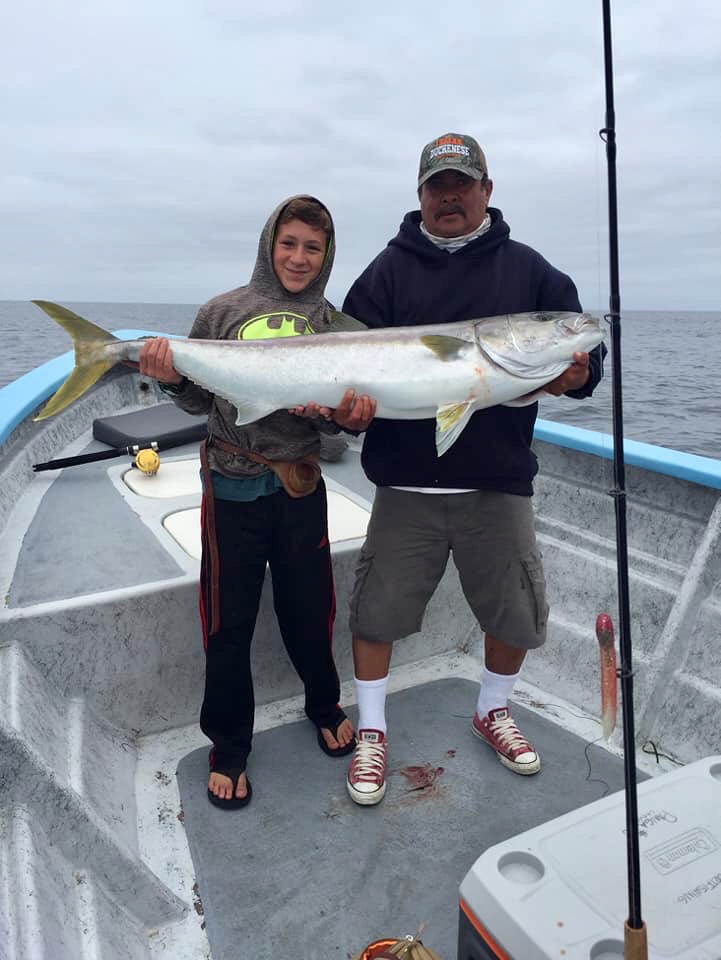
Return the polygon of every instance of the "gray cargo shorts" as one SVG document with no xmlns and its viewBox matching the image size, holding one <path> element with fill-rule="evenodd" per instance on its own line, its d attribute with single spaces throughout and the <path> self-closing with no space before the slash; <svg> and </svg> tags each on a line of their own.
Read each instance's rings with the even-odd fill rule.
<svg viewBox="0 0 721 960">
<path fill-rule="evenodd" d="M 525 650 L 539 647 L 545 642 L 548 608 L 541 555 L 536 543 L 532 498 L 490 491 L 444 494 L 425 494 L 378 487 L 365 542 L 359 556 L 350 607 L 350 628 L 354 635 L 368 641 L 391 642 L 421 630 L 424 611 L 444 573 L 450 553 L 453 557 L 463 592 L 481 628 L 508 645 Z"/>
</svg>

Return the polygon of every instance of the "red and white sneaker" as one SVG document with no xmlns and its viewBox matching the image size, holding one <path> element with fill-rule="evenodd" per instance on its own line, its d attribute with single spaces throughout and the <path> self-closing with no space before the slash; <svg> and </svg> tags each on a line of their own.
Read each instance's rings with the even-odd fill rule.
<svg viewBox="0 0 721 960">
<path fill-rule="evenodd" d="M 475 712 L 472 723 L 472 732 L 492 747 L 501 763 L 518 774 L 529 775 L 537 773 L 540 769 L 540 758 L 532 745 L 520 732 L 516 724 L 511 717 L 507 707 L 493 709 L 481 719 Z"/>
<path fill-rule="evenodd" d="M 385 781 L 387 746 L 384 732 L 372 729 L 362 729 L 357 732 L 357 741 L 347 779 L 347 789 L 353 801 L 361 805 L 375 805 L 383 799 L 386 789 Z"/>
</svg>

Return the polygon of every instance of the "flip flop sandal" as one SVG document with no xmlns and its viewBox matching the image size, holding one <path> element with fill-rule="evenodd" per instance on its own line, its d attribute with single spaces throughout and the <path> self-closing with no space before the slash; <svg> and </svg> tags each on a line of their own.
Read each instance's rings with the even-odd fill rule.
<svg viewBox="0 0 721 960">
<path fill-rule="evenodd" d="M 232 796 L 226 799 L 219 797 L 208 788 L 207 793 L 209 802 L 219 808 L 227 810 L 234 809 L 239 809 L 245 806 L 250 802 L 252 795 L 252 788 L 250 780 L 246 777 L 247 791 L 246 796 L 239 798 L 235 796 L 238 781 L 240 776 L 245 773 L 245 769 L 241 769 L 237 767 L 226 767 L 214 764 L 212 750 L 209 759 L 209 765 L 210 771 L 227 777 L 231 780 L 232 786 Z"/>
<path fill-rule="evenodd" d="M 322 733 L 322 729 L 327 729 L 337 740 L 337 732 L 339 727 L 347 717 L 343 710 L 338 706 L 331 718 L 326 722 L 315 724 L 317 728 L 317 738 L 318 744 L 325 754 L 331 757 L 342 757 L 352 753 L 356 745 L 356 740 L 355 735 L 352 739 L 346 746 L 334 748 L 328 746 Z"/>
</svg>

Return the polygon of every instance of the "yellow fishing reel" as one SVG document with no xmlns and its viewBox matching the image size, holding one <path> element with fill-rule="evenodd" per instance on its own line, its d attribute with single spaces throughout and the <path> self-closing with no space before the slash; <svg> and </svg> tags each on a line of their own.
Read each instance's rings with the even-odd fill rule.
<svg viewBox="0 0 721 960">
<path fill-rule="evenodd" d="M 155 475 L 158 471 L 160 464 L 160 459 L 157 450 L 157 444 L 154 443 L 151 447 L 140 449 L 134 447 L 135 458 L 132 466 L 138 469 L 145 475 L 150 476 Z"/>
</svg>

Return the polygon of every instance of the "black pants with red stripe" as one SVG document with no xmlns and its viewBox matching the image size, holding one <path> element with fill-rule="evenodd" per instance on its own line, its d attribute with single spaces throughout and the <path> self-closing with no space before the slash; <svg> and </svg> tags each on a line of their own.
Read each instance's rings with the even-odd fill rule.
<svg viewBox="0 0 721 960">
<path fill-rule="evenodd" d="M 325 486 L 321 480 L 315 492 L 305 498 L 292 499 L 283 490 L 250 502 L 215 500 L 215 524 L 219 563 L 219 630 L 205 638 L 206 650 L 205 694 L 200 717 L 201 729 L 214 745 L 214 765 L 244 769 L 251 747 L 255 707 L 250 652 L 267 562 L 271 570 L 274 606 L 284 644 L 305 689 L 305 712 L 317 726 L 327 726 L 334 714 L 340 695 L 340 685 L 332 654 L 332 634 L 335 615 L 335 597 L 327 529 L 327 504 Z M 204 536 L 204 554 L 201 569 L 201 598 L 207 591 L 207 579 L 213 574 Z"/>
</svg>

